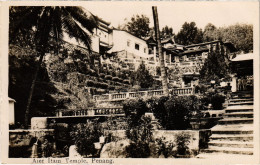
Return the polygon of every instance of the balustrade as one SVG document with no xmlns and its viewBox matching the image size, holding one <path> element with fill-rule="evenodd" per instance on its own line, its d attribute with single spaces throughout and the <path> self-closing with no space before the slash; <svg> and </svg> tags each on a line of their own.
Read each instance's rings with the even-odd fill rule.
<svg viewBox="0 0 260 165">
<path fill-rule="evenodd" d="M 163 95 L 163 90 L 153 90 L 149 91 L 134 92 L 118 93 L 102 95 L 95 95 L 94 98 L 97 101 L 103 101 L 120 100 L 124 100 L 130 98 L 147 97 L 158 97 Z M 193 88 L 191 87 L 189 88 L 181 88 L 173 89 L 171 90 L 173 94 L 180 95 L 188 95 L 193 94 Z"/>
<path fill-rule="evenodd" d="M 94 108 L 92 109 L 76 110 L 60 111 L 58 111 L 56 116 L 59 117 L 78 116 L 87 116 L 104 115 L 115 115 L 124 114 L 124 112 L 122 108 Z M 94 111 L 94 113 L 93 114 L 89 111 Z M 91 113 L 88 113 L 89 112 Z"/>
</svg>

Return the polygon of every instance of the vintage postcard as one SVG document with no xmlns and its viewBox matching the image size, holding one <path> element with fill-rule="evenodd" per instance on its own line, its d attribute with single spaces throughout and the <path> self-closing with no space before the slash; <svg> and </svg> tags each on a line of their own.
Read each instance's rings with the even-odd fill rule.
<svg viewBox="0 0 260 165">
<path fill-rule="evenodd" d="M 0 2 L 0 51 L 0 63 L 1 147 L 1 163 L 6 164 L 162 164 L 259 164 L 259 18 L 259 2 L 242 2 L 170 1 L 166 2 L 156 1 L 135 2 L 127 1 L 28 1 Z"/>
</svg>

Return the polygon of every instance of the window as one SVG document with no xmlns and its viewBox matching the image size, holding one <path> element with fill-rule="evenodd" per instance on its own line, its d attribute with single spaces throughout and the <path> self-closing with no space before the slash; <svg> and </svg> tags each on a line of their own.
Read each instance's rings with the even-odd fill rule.
<svg viewBox="0 0 260 165">
<path fill-rule="evenodd" d="M 146 48 L 144 48 L 144 53 L 146 53 Z"/>
<path fill-rule="evenodd" d="M 127 45 L 129 48 L 131 43 L 129 39 L 127 42 Z"/>
<path fill-rule="evenodd" d="M 138 50 L 139 50 L 140 45 L 136 43 L 135 45 L 135 49 Z"/>
</svg>

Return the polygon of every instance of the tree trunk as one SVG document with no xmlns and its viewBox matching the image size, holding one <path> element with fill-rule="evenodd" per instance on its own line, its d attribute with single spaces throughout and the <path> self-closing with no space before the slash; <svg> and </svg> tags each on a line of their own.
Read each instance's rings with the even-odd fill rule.
<svg viewBox="0 0 260 165">
<path fill-rule="evenodd" d="M 164 59 L 162 52 L 162 48 L 160 38 L 159 24 L 158 19 L 157 7 L 155 6 L 152 7 L 153 11 L 154 25 L 154 26 L 156 38 L 158 49 L 160 65 L 161 75 L 162 80 L 163 94 L 166 96 L 170 95 L 169 94 L 167 79 L 165 66 Z"/>
<path fill-rule="evenodd" d="M 36 69 L 33 79 L 30 90 L 28 99 L 25 113 L 25 128 L 28 128 L 29 123 L 30 109 L 31 102 L 35 86 L 36 81 L 40 67 L 42 63 L 43 59 L 45 53 L 43 52 L 41 52 L 40 56 Z"/>
</svg>

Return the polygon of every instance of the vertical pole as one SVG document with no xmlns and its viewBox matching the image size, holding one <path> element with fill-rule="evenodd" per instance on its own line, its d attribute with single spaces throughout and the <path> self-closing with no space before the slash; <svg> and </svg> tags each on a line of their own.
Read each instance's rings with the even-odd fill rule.
<svg viewBox="0 0 260 165">
<path fill-rule="evenodd" d="M 161 74 L 162 81 L 163 93 L 166 96 L 170 95 L 169 94 L 167 79 L 166 74 L 164 59 L 162 52 L 162 48 L 160 38 L 159 24 L 158 17 L 157 8 L 158 7 L 154 6 L 152 8 L 153 11 L 154 25 L 156 37 L 158 47 L 159 59 Z"/>
</svg>

